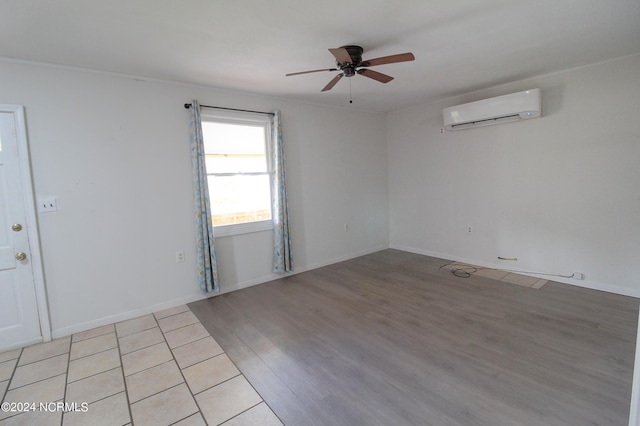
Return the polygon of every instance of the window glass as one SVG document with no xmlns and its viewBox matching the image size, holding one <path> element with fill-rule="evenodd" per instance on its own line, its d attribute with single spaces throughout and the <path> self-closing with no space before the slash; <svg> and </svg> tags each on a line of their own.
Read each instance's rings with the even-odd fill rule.
<svg viewBox="0 0 640 426">
<path fill-rule="evenodd" d="M 207 166 L 207 170 L 216 173 L 261 172 L 267 172 L 265 133 L 265 126 L 232 124 L 213 122 L 203 122 L 203 132 Z"/>
<path fill-rule="evenodd" d="M 213 226 L 229 229 L 236 225 L 264 222 L 271 227 L 271 176 L 267 154 L 269 141 L 269 123 L 266 119 L 261 121 L 210 117 L 203 117 L 202 123 L 205 151 L 205 157 L 209 188 L 209 196 L 212 213 Z"/>
</svg>

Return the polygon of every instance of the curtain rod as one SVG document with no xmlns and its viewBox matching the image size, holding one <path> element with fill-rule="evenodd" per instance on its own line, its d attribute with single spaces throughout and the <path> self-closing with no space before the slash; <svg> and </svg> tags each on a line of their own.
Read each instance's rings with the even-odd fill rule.
<svg viewBox="0 0 640 426">
<path fill-rule="evenodd" d="M 240 109 L 224 107 L 214 106 L 204 105 L 200 105 L 200 107 L 205 108 L 209 108 L 227 110 L 245 112 L 263 114 L 269 115 L 273 116 L 275 114 L 272 112 L 267 112 L 251 110 Z M 191 108 L 192 104 L 190 103 L 185 103 L 184 105 L 185 109 L 187 109 Z"/>
</svg>

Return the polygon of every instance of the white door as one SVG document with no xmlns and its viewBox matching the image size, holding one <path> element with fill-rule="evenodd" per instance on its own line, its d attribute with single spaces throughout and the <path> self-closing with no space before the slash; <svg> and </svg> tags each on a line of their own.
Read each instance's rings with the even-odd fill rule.
<svg viewBox="0 0 640 426">
<path fill-rule="evenodd" d="M 42 341 L 43 336 L 40 323 L 32 257 L 29 234 L 33 233 L 37 234 L 34 220 L 27 221 L 27 214 L 33 211 L 33 199 L 29 171 L 23 169 L 28 167 L 28 152 L 26 148 L 26 134 L 24 126 L 24 113 L 22 108 L 0 105 L 0 350 L 21 346 Z M 39 252 L 35 263 L 39 267 Z"/>
</svg>

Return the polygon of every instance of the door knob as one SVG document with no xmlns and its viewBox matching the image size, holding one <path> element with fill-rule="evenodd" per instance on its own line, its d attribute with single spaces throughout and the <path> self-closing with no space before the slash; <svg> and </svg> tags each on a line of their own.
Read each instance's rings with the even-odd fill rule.
<svg viewBox="0 0 640 426">
<path fill-rule="evenodd" d="M 17 252 L 19 253 L 16 253 L 15 257 L 18 261 L 22 261 L 26 259 L 27 257 L 26 253 L 22 252 Z"/>
<path fill-rule="evenodd" d="M 16 232 L 18 232 L 22 230 L 22 225 L 17 223 L 13 225 L 12 226 L 12 230 Z"/>
</svg>

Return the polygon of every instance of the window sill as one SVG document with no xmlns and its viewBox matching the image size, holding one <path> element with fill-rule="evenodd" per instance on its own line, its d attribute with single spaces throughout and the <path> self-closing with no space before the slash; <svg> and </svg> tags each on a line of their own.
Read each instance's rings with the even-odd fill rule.
<svg viewBox="0 0 640 426">
<path fill-rule="evenodd" d="M 273 230 L 274 226 L 272 220 L 265 220 L 267 221 L 262 221 L 240 224 L 218 226 L 214 227 L 214 238 L 245 234 L 269 231 Z"/>
</svg>

